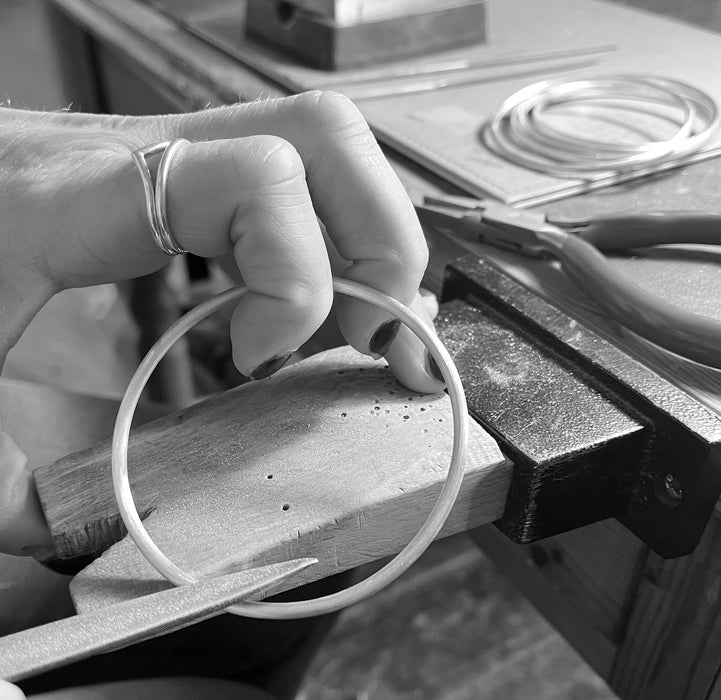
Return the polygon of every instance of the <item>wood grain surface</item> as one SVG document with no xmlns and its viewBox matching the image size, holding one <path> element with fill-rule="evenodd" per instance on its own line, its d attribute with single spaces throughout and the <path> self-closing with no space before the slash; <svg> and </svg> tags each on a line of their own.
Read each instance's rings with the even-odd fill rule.
<svg viewBox="0 0 721 700">
<path fill-rule="evenodd" d="M 425 520 L 444 481 L 450 459 L 452 428 L 450 401 L 446 395 L 424 396 L 411 393 L 396 382 L 383 362 L 375 362 L 346 348 L 326 352 L 281 371 L 269 380 L 248 384 L 138 429 L 131 435 L 130 460 L 131 483 L 140 512 L 149 515 L 144 523 L 162 550 L 182 567 L 202 576 L 303 556 L 317 556 L 321 563 L 288 584 L 293 586 L 393 554 L 402 548 Z M 39 491 L 59 552 L 65 556 L 101 550 L 123 535 L 111 489 L 108 442 L 34 471 Z M 466 530 L 501 517 L 512 469 L 486 432 L 473 422 L 467 468 L 462 491 L 444 534 Z M 72 592 L 80 610 L 158 590 L 166 585 L 127 537 L 75 578 Z"/>
</svg>

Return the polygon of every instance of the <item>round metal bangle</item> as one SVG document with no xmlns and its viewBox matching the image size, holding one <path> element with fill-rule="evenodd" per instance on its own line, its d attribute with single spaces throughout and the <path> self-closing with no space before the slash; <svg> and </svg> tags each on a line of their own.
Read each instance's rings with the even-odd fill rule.
<svg viewBox="0 0 721 700">
<path fill-rule="evenodd" d="M 330 613 L 362 600 L 379 591 L 408 569 L 437 536 L 453 506 L 463 479 L 469 432 L 469 419 L 462 384 L 451 357 L 431 328 L 412 311 L 394 299 L 378 291 L 351 281 L 333 278 L 334 292 L 354 297 L 383 309 L 399 319 L 421 339 L 441 370 L 451 402 L 453 421 L 453 444 L 449 470 L 435 506 L 419 531 L 396 557 L 373 575 L 343 591 L 312 600 L 279 603 L 245 602 L 230 607 L 227 611 L 243 616 L 268 619 L 295 619 Z M 132 378 L 122 400 L 115 425 L 112 447 L 112 476 L 116 499 L 120 513 L 131 537 L 149 563 L 176 586 L 191 583 L 196 580 L 169 560 L 159 549 L 143 526 L 135 506 L 128 479 L 128 439 L 134 411 L 149 376 L 170 347 L 192 327 L 225 304 L 238 299 L 248 290 L 244 287 L 236 287 L 207 300 L 178 320 L 149 351 Z"/>
</svg>

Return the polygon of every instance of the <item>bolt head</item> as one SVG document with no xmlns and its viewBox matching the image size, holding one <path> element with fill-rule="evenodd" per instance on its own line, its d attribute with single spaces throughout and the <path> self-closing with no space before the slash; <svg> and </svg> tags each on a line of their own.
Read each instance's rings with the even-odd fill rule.
<svg viewBox="0 0 721 700">
<path fill-rule="evenodd" d="M 683 488 L 677 478 L 673 474 L 667 473 L 664 478 L 663 485 L 665 495 L 672 503 L 677 504 L 683 499 Z"/>
</svg>

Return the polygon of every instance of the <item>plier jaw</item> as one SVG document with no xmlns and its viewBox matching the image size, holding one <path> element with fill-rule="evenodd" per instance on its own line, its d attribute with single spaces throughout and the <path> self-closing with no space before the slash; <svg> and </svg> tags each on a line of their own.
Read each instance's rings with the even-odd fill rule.
<svg viewBox="0 0 721 700">
<path fill-rule="evenodd" d="M 488 244 L 509 249 L 527 256 L 538 257 L 545 257 L 549 251 L 537 233 L 551 227 L 543 214 L 521 210 L 490 200 L 480 200 L 462 197 L 433 198 L 426 197 L 423 205 L 415 207 L 421 223 L 437 229 L 444 230 L 465 240 Z"/>
</svg>

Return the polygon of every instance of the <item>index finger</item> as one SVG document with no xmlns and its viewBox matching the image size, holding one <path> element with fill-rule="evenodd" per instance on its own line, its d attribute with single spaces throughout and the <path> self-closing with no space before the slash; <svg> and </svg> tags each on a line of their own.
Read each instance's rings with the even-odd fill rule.
<svg viewBox="0 0 721 700">
<path fill-rule="evenodd" d="M 418 290 L 428 259 L 427 246 L 410 199 L 380 149 L 361 114 L 350 100 L 339 94 L 314 92 L 283 99 L 271 100 L 176 117 L 168 126 L 177 130 L 177 135 L 193 140 L 230 138 L 267 134 L 280 137 L 293 144 L 302 159 L 315 211 L 324 223 L 335 246 L 348 265 L 342 273 L 344 277 L 369 285 L 392 296 L 405 304 L 410 304 Z M 397 326 L 385 313 L 356 301 L 344 298 L 337 301 L 339 323 L 346 340 L 360 351 L 382 356 L 390 344 Z"/>
</svg>

